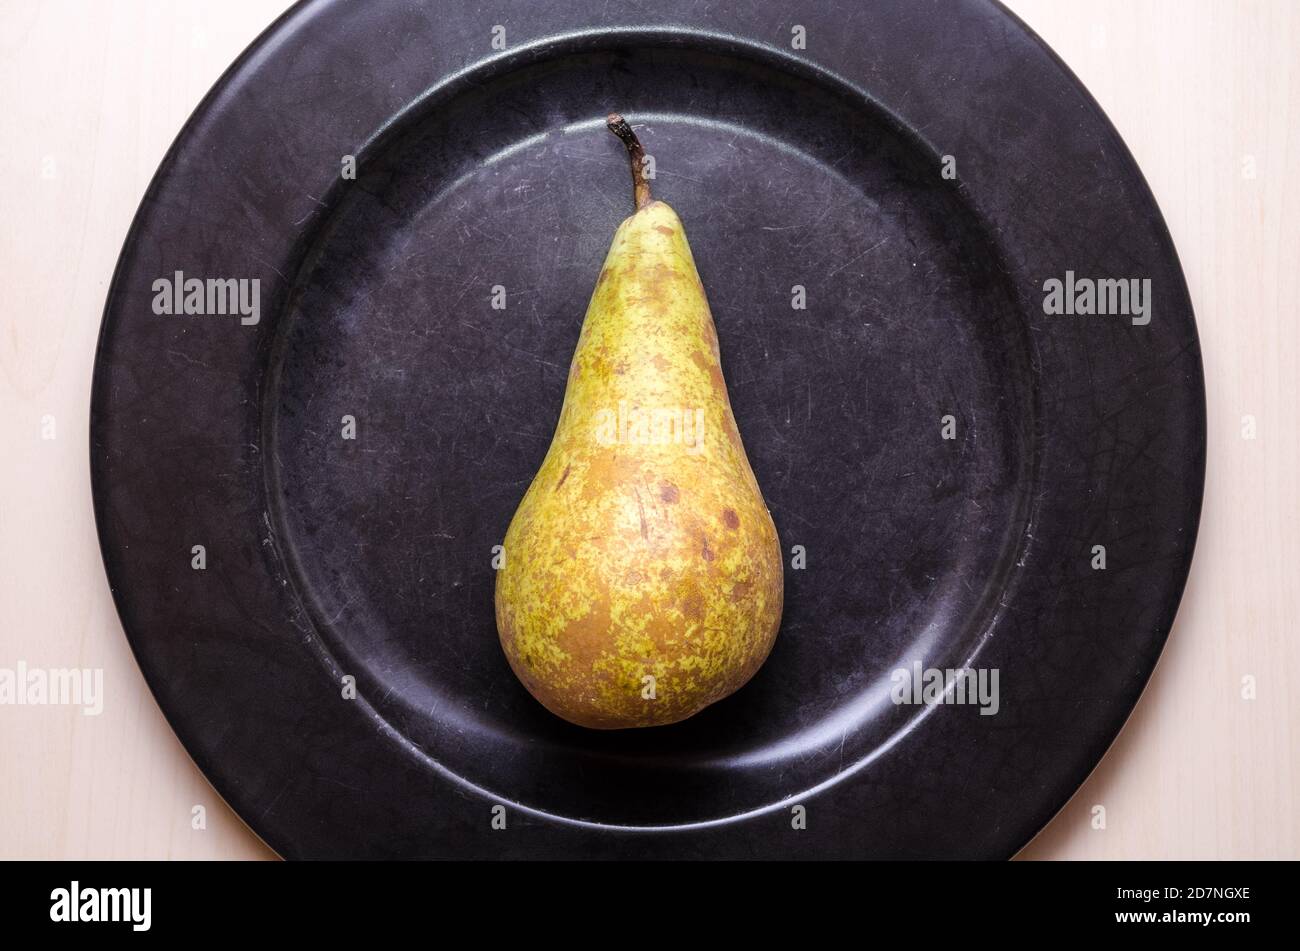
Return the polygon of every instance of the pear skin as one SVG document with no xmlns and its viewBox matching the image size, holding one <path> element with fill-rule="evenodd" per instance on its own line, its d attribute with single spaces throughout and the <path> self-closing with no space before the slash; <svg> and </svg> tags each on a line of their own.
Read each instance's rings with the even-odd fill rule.
<svg viewBox="0 0 1300 951">
<path fill-rule="evenodd" d="M 495 598 L 497 628 L 509 665 L 529 692 L 551 712 L 584 728 L 613 729 L 665 725 L 686 719 L 743 686 L 766 660 L 778 632 L 783 604 L 783 571 L 779 539 L 741 442 L 725 385 L 714 323 L 681 221 L 668 204 L 653 200 L 639 170 L 640 147 L 626 122 L 612 115 L 609 122 L 631 153 L 638 210 L 619 226 L 595 286 L 572 362 L 561 414 L 550 449 L 507 530 Z"/>
</svg>

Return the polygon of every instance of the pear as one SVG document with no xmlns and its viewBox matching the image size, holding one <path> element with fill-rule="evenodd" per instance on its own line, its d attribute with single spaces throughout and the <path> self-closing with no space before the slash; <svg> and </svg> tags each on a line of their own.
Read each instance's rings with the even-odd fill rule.
<svg viewBox="0 0 1300 951">
<path fill-rule="evenodd" d="M 623 141 L 631 158 L 636 211 L 619 225 L 596 283 L 572 362 L 558 425 L 547 454 L 508 528 L 495 593 L 496 621 L 508 663 L 527 690 L 551 712 L 574 724 L 595 729 L 646 727 L 682 721 L 742 687 L 763 664 L 776 638 L 783 606 L 783 570 L 778 536 L 741 442 L 722 372 L 716 330 L 682 223 L 671 207 L 651 197 L 642 147 L 625 119 L 611 114 L 607 126 Z"/>
</svg>

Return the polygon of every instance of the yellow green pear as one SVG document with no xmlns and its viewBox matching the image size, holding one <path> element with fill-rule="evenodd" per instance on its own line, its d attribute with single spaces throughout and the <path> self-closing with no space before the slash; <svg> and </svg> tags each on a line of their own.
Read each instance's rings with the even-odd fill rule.
<svg viewBox="0 0 1300 951">
<path fill-rule="evenodd" d="M 571 366 L 561 414 L 549 451 L 509 526 L 496 586 L 496 617 L 501 643 L 514 673 L 537 700 L 561 718 L 588 728 L 613 729 L 665 725 L 686 719 L 745 685 L 768 656 L 779 628 L 783 602 L 783 570 L 778 536 L 743 448 L 724 382 L 715 327 L 680 218 L 666 203 L 651 198 L 641 145 L 625 119 L 612 114 L 607 125 L 624 142 L 631 158 L 636 211 L 619 225 L 592 295 Z"/>
</svg>

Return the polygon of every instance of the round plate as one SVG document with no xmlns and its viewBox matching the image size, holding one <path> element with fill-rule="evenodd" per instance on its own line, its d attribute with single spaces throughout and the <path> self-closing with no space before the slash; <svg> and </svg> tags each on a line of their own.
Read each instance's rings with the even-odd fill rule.
<svg viewBox="0 0 1300 951">
<path fill-rule="evenodd" d="M 1016 852 L 1067 799 L 1119 731 L 1160 653 L 1185 581 L 1199 513 L 1205 450 L 1203 382 L 1192 310 L 1172 242 L 1135 164 L 1098 107 L 1046 47 L 999 5 L 968 0 L 918 15 L 914 0 L 839 5 L 788 21 L 775 4 L 733 14 L 668 0 L 653 18 L 538 4 L 497 24 L 470 5 L 366 4 L 321 0 L 291 9 L 230 69 L 181 134 L 142 202 L 108 298 L 94 381 L 91 460 L 102 549 L 123 625 L 162 710 L 214 786 L 273 848 L 289 857 L 1004 857 Z M 674 727 L 604 734 L 554 719 L 513 678 L 498 644 L 493 615 L 494 551 L 550 442 L 585 305 L 614 228 L 632 209 L 624 155 L 602 120 L 611 109 L 628 114 L 655 160 L 655 192 L 682 214 L 716 320 L 729 392 L 751 461 L 787 552 L 785 616 L 774 654 L 739 693 Z M 257 312 L 167 313 L 172 286 L 190 279 L 257 281 Z M 1077 293 L 1088 281 L 1137 280 L 1126 314 L 1048 314 L 1051 279 Z M 987 691 L 967 703 L 899 702 L 914 676 L 968 667 Z"/>
</svg>

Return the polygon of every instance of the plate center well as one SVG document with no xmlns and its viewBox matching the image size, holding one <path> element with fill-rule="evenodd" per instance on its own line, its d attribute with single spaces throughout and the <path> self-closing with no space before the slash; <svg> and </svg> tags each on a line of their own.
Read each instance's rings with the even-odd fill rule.
<svg viewBox="0 0 1300 951">
<path fill-rule="evenodd" d="M 845 774 L 920 713 L 890 700 L 891 673 L 914 663 L 956 668 L 974 654 L 1005 584 L 1024 525 L 1033 386 L 1026 341 L 991 245 L 933 153 L 866 100 L 723 48 L 628 48 L 562 52 L 518 69 L 496 70 L 412 108 L 373 149 L 312 241 L 290 310 L 281 322 L 270 407 L 275 517 L 320 639 L 369 702 L 405 737 L 448 770 L 509 800 L 576 819 L 638 826 L 703 821 L 765 806 Z M 602 124 L 613 108 L 629 114 L 656 163 L 655 193 L 682 215 L 718 327 L 724 371 L 743 439 L 786 551 L 786 613 L 775 651 L 757 677 L 736 695 L 675 727 L 616 733 L 587 732 L 550 716 L 513 678 L 496 639 L 491 557 L 550 443 L 583 315 L 611 236 L 632 205 L 623 150 Z"/>
</svg>

